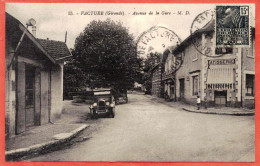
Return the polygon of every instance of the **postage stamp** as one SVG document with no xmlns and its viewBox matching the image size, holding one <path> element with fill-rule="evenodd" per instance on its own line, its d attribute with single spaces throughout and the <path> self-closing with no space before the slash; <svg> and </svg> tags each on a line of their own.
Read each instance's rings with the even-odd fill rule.
<svg viewBox="0 0 260 166">
<path fill-rule="evenodd" d="M 245 6 L 216 6 L 216 44 L 217 46 L 222 45 L 249 45 L 250 30 L 249 27 L 249 6 L 243 5 Z"/>
</svg>

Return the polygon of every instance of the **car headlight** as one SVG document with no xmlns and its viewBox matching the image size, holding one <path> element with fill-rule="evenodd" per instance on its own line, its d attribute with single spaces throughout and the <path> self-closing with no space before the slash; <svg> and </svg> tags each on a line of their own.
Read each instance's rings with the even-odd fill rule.
<svg viewBox="0 0 260 166">
<path fill-rule="evenodd" d="M 106 102 L 106 106 L 109 106 L 110 103 L 108 102 Z"/>
<path fill-rule="evenodd" d="M 112 102 L 110 105 L 110 107 L 114 107 L 115 106 Z"/>
<path fill-rule="evenodd" d="M 96 107 L 97 105 L 97 103 L 93 103 L 93 106 Z"/>
<path fill-rule="evenodd" d="M 93 109 L 93 107 L 94 106 L 90 105 L 90 109 Z"/>
</svg>

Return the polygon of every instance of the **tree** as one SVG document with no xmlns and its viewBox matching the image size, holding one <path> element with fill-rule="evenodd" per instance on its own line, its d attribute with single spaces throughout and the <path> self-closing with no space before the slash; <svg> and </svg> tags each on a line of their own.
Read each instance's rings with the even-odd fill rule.
<svg viewBox="0 0 260 166">
<path fill-rule="evenodd" d="M 87 73 L 84 73 L 82 69 L 77 66 L 79 66 L 79 62 L 76 59 L 72 58 L 71 60 L 66 62 L 64 66 L 64 97 L 67 98 L 70 96 L 69 93 L 70 92 L 75 92 L 82 87 L 86 87 L 88 83 L 88 78 L 86 74 Z M 73 55 L 73 50 L 72 53 Z"/>
<path fill-rule="evenodd" d="M 122 26 L 122 23 L 113 21 L 109 19 L 105 21 L 92 21 L 76 39 L 75 43 L 74 54 L 75 60 L 78 62 L 77 67 L 80 68 L 85 75 L 88 75 L 89 83 L 91 87 L 106 87 L 125 88 L 129 88 L 133 86 L 138 74 L 139 70 L 139 62 L 136 51 L 136 46 L 134 41 L 133 36 L 128 33 L 128 29 Z"/>
<path fill-rule="evenodd" d="M 143 84 L 146 89 L 146 91 L 151 92 L 152 84 L 152 70 L 155 65 L 159 63 L 160 63 L 162 55 L 156 52 L 155 53 L 151 52 L 143 62 L 144 63 L 143 68 L 144 73 L 143 74 L 142 81 L 143 79 Z"/>
</svg>

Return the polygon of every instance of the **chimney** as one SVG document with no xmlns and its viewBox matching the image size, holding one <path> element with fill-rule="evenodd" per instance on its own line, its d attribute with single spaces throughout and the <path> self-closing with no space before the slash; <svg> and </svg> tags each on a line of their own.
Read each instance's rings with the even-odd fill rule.
<svg viewBox="0 0 260 166">
<path fill-rule="evenodd" d="M 36 26 L 32 26 L 32 33 L 35 38 L 36 38 Z"/>
<path fill-rule="evenodd" d="M 36 21 L 32 18 L 28 20 L 26 24 L 28 29 L 29 26 L 32 26 L 32 33 L 34 36 L 35 38 L 36 36 Z"/>
</svg>

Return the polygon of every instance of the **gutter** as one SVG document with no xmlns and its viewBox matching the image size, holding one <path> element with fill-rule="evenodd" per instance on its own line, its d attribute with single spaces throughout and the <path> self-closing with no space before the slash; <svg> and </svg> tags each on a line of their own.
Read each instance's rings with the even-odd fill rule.
<svg viewBox="0 0 260 166">
<path fill-rule="evenodd" d="M 72 57 L 72 55 L 67 56 L 63 57 L 62 57 L 54 60 L 58 61 L 61 60 Z"/>
</svg>

